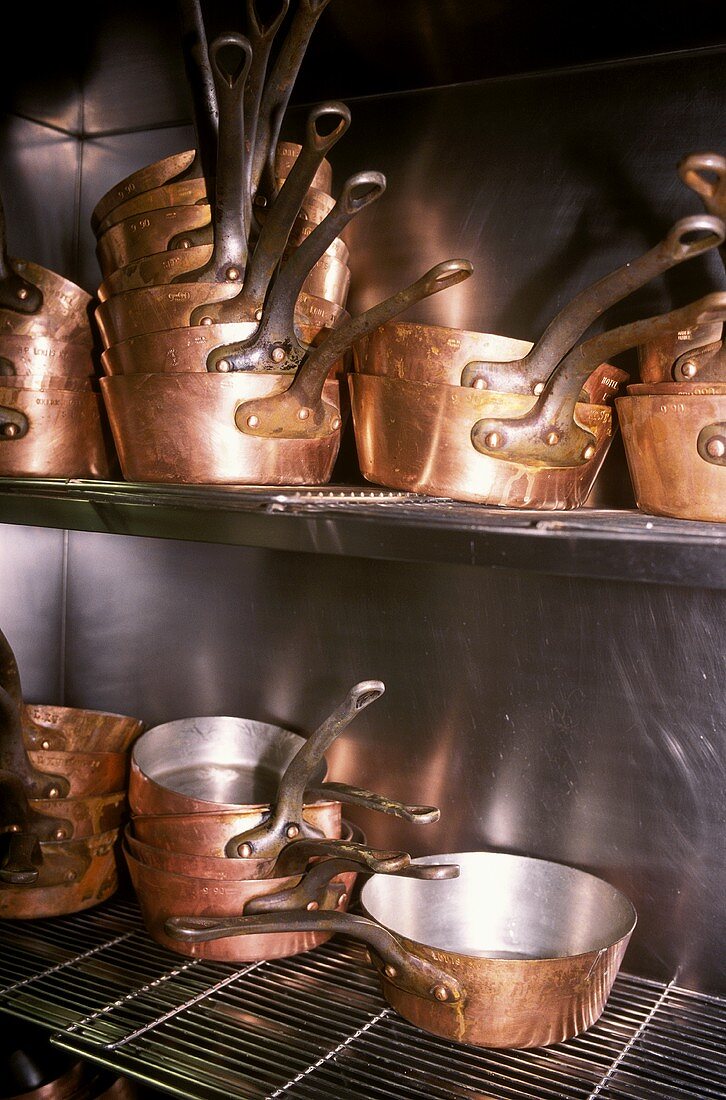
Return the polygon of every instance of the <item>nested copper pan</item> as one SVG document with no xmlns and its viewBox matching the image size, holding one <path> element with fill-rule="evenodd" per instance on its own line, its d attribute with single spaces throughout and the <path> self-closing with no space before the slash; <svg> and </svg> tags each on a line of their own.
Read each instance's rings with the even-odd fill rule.
<svg viewBox="0 0 726 1100">
<path fill-rule="evenodd" d="M 174 249 L 153 254 L 134 261 L 110 273 L 99 286 L 97 294 L 100 301 L 106 301 L 112 296 L 127 290 L 170 283 L 174 279 L 204 266 L 212 254 L 212 243 L 185 249 Z M 349 259 L 349 249 L 341 238 L 336 238 L 326 251 L 325 255 L 347 266 Z M 292 237 L 292 249 L 315 228 L 310 225 L 300 226 L 297 238 Z"/>
<path fill-rule="evenodd" d="M 94 392 L 94 380 L 90 375 L 86 377 L 66 376 L 51 374 L 45 372 L 41 374 L 2 375 L 2 383 L 6 388 L 22 390 L 37 393 L 56 391 L 61 391 L 77 393 Z"/>
<path fill-rule="evenodd" d="M 43 704 L 24 704 L 23 740 L 28 748 L 105 753 L 125 753 L 143 730 L 143 723 L 135 718 L 115 713 Z"/>
<path fill-rule="evenodd" d="M 119 829 L 123 820 L 127 806 L 126 790 L 122 790 L 108 794 L 84 798 L 46 799 L 29 799 L 29 806 L 32 811 L 55 818 L 60 817 L 65 824 L 54 838 L 59 841 L 69 839 L 77 840 L 97 834 Z"/>
<path fill-rule="evenodd" d="M 204 372 L 183 374 L 141 374 L 101 379 L 101 386 L 124 476 L 129 481 L 171 483 L 293 485 L 328 483 L 339 448 L 340 430 L 319 439 L 261 439 L 239 431 L 235 423 L 235 411 L 243 401 L 283 391 L 289 386 L 291 375 L 257 374 L 216 375 Z M 339 382 L 327 380 L 323 399 L 340 413 Z"/>
<path fill-rule="evenodd" d="M 722 339 L 723 323 L 717 322 L 685 329 L 675 333 L 666 334 L 639 347 L 638 352 L 640 377 L 643 383 L 665 383 L 673 381 L 673 368 L 676 361 L 688 352 L 712 344 Z"/>
<path fill-rule="evenodd" d="M 626 455 L 638 507 L 648 514 L 705 521 L 726 522 L 726 393 L 710 394 L 626 396 L 616 402 Z"/>
<path fill-rule="evenodd" d="M 0 368 L 4 373 L 18 375 L 38 375 L 52 373 L 66 377 L 90 377 L 96 373 L 90 347 L 64 341 L 51 336 L 28 336 L 4 334 L 0 338 Z"/>
<path fill-rule="evenodd" d="M 365 479 L 390 488 L 507 507 L 550 509 L 564 509 L 582 506 L 590 492 L 613 437 L 612 411 L 604 406 L 578 402 L 575 409 L 577 422 L 595 436 L 594 454 L 580 466 L 561 468 L 527 465 L 483 455 L 472 445 L 471 432 L 476 422 L 488 417 L 520 417 L 534 407 L 537 398 L 516 394 L 504 394 L 434 383 L 412 382 L 364 374 L 349 375 L 353 419 L 360 466 Z"/>
<path fill-rule="evenodd" d="M 191 150 L 170 156 L 136 171 L 110 189 L 97 203 L 92 215 L 92 223 L 95 230 L 110 213 L 123 203 L 151 190 L 171 183 L 189 167 L 194 159 L 195 152 Z M 279 177 L 286 177 L 300 150 L 300 145 L 290 142 L 278 142 L 276 153 L 276 170 Z M 314 186 L 329 193 L 332 185 L 332 167 L 326 159 L 319 168 L 313 181 Z"/>
<path fill-rule="evenodd" d="M 197 307 L 234 298 L 239 294 L 240 286 L 234 283 L 210 284 L 197 283 L 168 285 L 131 290 L 112 297 L 98 306 L 95 317 L 106 348 L 143 334 L 190 327 L 192 313 Z M 338 310 L 330 308 L 330 304 L 343 308 L 349 283 L 349 270 L 337 261 L 324 257 L 320 269 L 317 264 L 304 283 L 296 304 L 296 312 L 300 325 L 310 324 L 321 312 L 326 316 L 338 314 Z M 241 313 L 237 323 L 255 323 L 256 317 Z"/>
<path fill-rule="evenodd" d="M 8 309 L 0 309 L 0 335 L 17 335 L 45 337 L 89 347 L 94 343 L 90 320 L 91 296 L 75 284 L 57 274 L 30 261 L 14 259 L 10 261 L 15 272 L 39 289 L 43 295 L 41 307 L 34 313 L 23 313 Z"/>
<path fill-rule="evenodd" d="M 672 382 L 658 384 L 648 383 L 634 384 L 626 387 L 627 396 L 674 396 L 715 395 L 726 394 L 726 382 Z"/>
<path fill-rule="evenodd" d="M 0 884 L 0 918 L 25 919 L 57 916 L 77 912 L 104 901 L 114 893 L 118 885 L 116 858 L 114 847 L 118 834 L 116 830 L 91 836 L 79 841 L 40 844 L 43 859 L 37 883 L 33 885 L 16 885 Z M 44 886 L 45 881 L 57 879 L 61 875 L 63 882 Z"/>
<path fill-rule="evenodd" d="M 41 750 L 28 750 L 28 756 L 34 768 L 41 772 L 66 778 L 70 784 L 68 798 L 83 798 L 108 794 L 122 789 L 126 786 L 128 762 L 128 755 L 123 752 L 97 752 Z"/>
<path fill-rule="evenodd" d="M 0 476 L 64 478 L 109 478 L 113 464 L 113 457 L 102 419 L 102 402 L 97 394 L 89 392 L 54 391 L 50 393 L 37 393 L 30 390 L 6 387 L 0 384 Z"/>
</svg>

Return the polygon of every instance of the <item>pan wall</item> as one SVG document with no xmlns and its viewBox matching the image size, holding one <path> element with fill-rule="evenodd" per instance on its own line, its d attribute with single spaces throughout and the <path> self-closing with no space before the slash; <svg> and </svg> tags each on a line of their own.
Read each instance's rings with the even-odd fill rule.
<svg viewBox="0 0 726 1100">
<path fill-rule="evenodd" d="M 5 527 L 0 527 L 1 625 L 17 650 L 29 699 L 134 713 L 151 723 L 193 714 L 234 713 L 309 729 L 356 679 L 380 676 L 388 690 L 330 755 L 335 777 L 443 808 L 440 825 L 419 830 L 358 815 L 372 842 L 424 852 L 493 847 L 570 862 L 603 875 L 627 891 L 640 915 L 626 967 L 700 989 L 726 990 L 723 951 L 725 916 L 724 594 L 693 589 L 557 578 L 471 567 L 411 565 L 105 535 Z M 676 217 L 700 211 L 699 202 L 675 179 L 674 164 L 688 150 L 723 146 L 723 54 L 704 53 L 350 100 L 354 127 L 333 158 L 338 185 L 349 172 L 374 166 L 388 175 L 388 195 L 351 229 L 354 310 L 366 307 L 447 255 L 468 255 L 475 263 L 476 277 L 412 312 L 412 318 L 533 338 L 576 290 L 657 241 Z M 95 133 L 82 139 L 14 118 L 5 142 L 18 156 L 3 167 L 28 197 L 16 200 L 12 249 L 77 279 L 92 291 L 98 280 L 88 216 L 95 199 L 129 170 L 191 145 L 191 130 L 172 108 L 125 125 L 122 111 L 108 128 L 87 84 L 89 117 L 99 119 Z M 614 311 L 618 321 L 689 300 L 723 281 L 716 258 L 697 260 Z M 32 159 L 47 142 L 56 143 L 40 183 Z M 628 497 L 622 469 L 612 500 Z M 116 86 L 123 97 L 127 70 L 120 65 Z"/>
</svg>

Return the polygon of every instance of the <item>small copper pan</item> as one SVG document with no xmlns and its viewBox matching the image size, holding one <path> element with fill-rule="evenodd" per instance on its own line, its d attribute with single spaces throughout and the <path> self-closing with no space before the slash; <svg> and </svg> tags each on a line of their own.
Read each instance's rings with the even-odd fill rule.
<svg viewBox="0 0 726 1100">
<path fill-rule="evenodd" d="M 63 478 L 109 478 L 113 465 L 112 450 L 106 436 L 102 419 L 103 406 L 99 396 L 90 392 L 55 391 L 46 393 L 0 385 L 0 476 Z"/>
<path fill-rule="evenodd" d="M 99 753 L 125 753 L 143 730 L 143 723 L 135 718 L 115 713 L 43 704 L 24 704 L 23 736 L 26 746 L 34 749 Z"/>
<path fill-rule="evenodd" d="M 114 830 L 103 834 L 90 836 L 80 841 L 41 844 L 42 861 L 36 885 L 20 885 L 0 884 L 0 918 L 29 919 L 64 915 L 84 910 L 105 900 L 114 893 L 118 885 L 116 858 L 114 846 L 118 833 Z"/>
<path fill-rule="evenodd" d="M 82 798 L 110 794 L 126 787 L 128 756 L 123 752 L 44 751 L 29 750 L 28 756 L 33 766 L 40 772 L 65 777 L 70 783 L 68 798 Z M 59 803 L 59 814 L 62 808 Z"/>
<path fill-rule="evenodd" d="M 40 337 L 91 347 L 93 343 L 93 334 L 90 323 L 91 296 L 75 284 L 52 271 L 26 260 L 11 259 L 10 263 L 13 270 L 43 297 L 35 312 L 17 312 L 12 309 L 0 308 L 0 336 L 10 335 Z"/>
<path fill-rule="evenodd" d="M 60 815 L 64 822 L 55 835 L 57 841 L 70 839 L 79 840 L 96 834 L 119 830 L 127 808 L 127 801 L 125 789 L 109 794 L 83 798 L 47 799 L 29 799 L 29 805 L 32 811 L 55 818 Z"/>
<path fill-rule="evenodd" d="M 49 336 L 28 336 L 5 334 L 0 337 L 0 372 L 4 375 L 44 375 L 51 372 L 65 377 L 91 378 L 96 372 L 90 348 L 80 344 L 71 343 Z"/>
<path fill-rule="evenodd" d="M 726 393 L 711 394 L 663 394 L 622 397 L 616 402 L 626 455 L 638 507 L 648 514 L 703 521 L 726 522 Z"/>
<path fill-rule="evenodd" d="M 140 482 L 203 484 L 311 485 L 328 483 L 339 448 L 340 430 L 321 438 L 297 440 L 259 439 L 239 431 L 234 420 L 237 407 L 245 400 L 281 392 L 289 385 L 290 375 L 258 374 L 214 375 L 207 373 L 143 374 L 101 379 L 101 387 L 125 479 Z M 339 382 L 328 380 L 325 384 L 325 401 L 340 414 Z"/>
</svg>

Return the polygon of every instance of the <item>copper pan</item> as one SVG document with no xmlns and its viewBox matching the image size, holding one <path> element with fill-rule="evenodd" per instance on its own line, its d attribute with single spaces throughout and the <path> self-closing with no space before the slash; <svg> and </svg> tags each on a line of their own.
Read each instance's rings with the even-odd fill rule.
<svg viewBox="0 0 726 1100">
<path fill-rule="evenodd" d="M 101 398 L 94 393 L 62 391 L 44 394 L 24 389 L 3 386 L 0 379 L 0 476 L 63 478 L 109 478 L 113 463 L 112 453 L 104 431 Z"/>
<path fill-rule="evenodd" d="M 0 376 L 3 386 L 12 390 L 20 390 L 38 393 L 55 391 L 79 393 L 94 392 L 94 380 L 90 375 L 86 377 L 65 376 L 46 373 L 39 374 L 7 375 Z"/>
<path fill-rule="evenodd" d="M 105 301 L 116 294 L 146 286 L 165 285 L 177 277 L 203 266 L 210 258 L 212 251 L 212 244 L 207 244 L 185 249 L 175 249 L 146 256 L 114 271 L 103 280 L 96 293 L 100 301 Z M 347 266 L 350 257 L 348 246 L 338 237 L 327 249 L 325 255 Z M 290 251 L 312 231 L 314 225 L 301 226 L 295 238 L 291 237 Z"/>
<path fill-rule="evenodd" d="M 662 394 L 623 397 L 616 402 L 627 460 L 638 507 L 648 514 L 703 521 L 726 522 L 726 393 L 679 395 Z"/>
<path fill-rule="evenodd" d="M 250 398 L 282 392 L 289 383 L 289 375 L 187 373 L 183 374 L 146 374 L 101 379 L 101 386 L 124 476 L 130 481 L 167 483 L 210 484 L 311 485 L 329 482 L 339 446 L 339 430 L 322 438 L 295 440 L 259 439 L 241 432 L 235 424 L 235 413 L 240 403 Z M 340 414 L 339 382 L 327 380 L 324 391 L 325 401 Z"/>
<path fill-rule="evenodd" d="M 176 248 L 186 249 L 212 243 L 212 214 L 210 205 L 206 203 L 192 206 L 169 207 L 125 219 L 110 228 L 97 239 L 96 254 L 104 279 L 116 270 L 144 257 Z M 304 229 L 316 226 L 334 206 L 334 199 L 326 193 L 311 189 L 303 200 L 301 210 L 291 234 L 291 241 L 298 243 Z"/>
<path fill-rule="evenodd" d="M 68 798 L 82 798 L 108 794 L 126 787 L 128 757 L 125 752 L 99 752 L 40 750 L 28 750 L 28 756 L 32 764 L 39 772 L 63 776 L 69 781 Z M 58 813 L 63 810 L 59 803 Z"/>
<path fill-rule="evenodd" d="M 726 382 L 695 382 L 691 383 L 683 382 L 672 382 L 656 384 L 634 384 L 626 387 L 627 396 L 674 396 L 713 395 L 726 394 Z"/>
<path fill-rule="evenodd" d="M 103 221 L 122 204 L 160 187 L 165 187 L 190 166 L 195 156 L 194 149 L 170 156 L 136 171 L 109 190 L 97 203 L 92 215 L 94 231 L 99 232 Z M 281 179 L 287 176 L 300 150 L 300 145 L 290 142 L 279 142 L 276 149 L 276 173 Z M 320 190 L 330 193 L 332 182 L 332 167 L 328 161 L 324 161 L 314 179 L 314 186 Z M 203 185 L 200 168 L 199 184 Z M 187 180 L 188 185 L 193 181 Z"/>
<path fill-rule="evenodd" d="M 712 346 L 722 339 L 723 323 L 717 322 L 708 325 L 685 329 L 677 333 L 667 334 L 655 341 L 651 341 L 638 347 L 639 371 L 642 382 L 656 384 L 673 381 L 673 369 L 676 362 L 686 363 L 691 353 L 704 346 Z"/>
<path fill-rule="evenodd" d="M 6 334 L 0 337 L 0 373 L 10 375 L 39 375 L 51 372 L 66 377 L 92 377 L 96 372 L 90 348 L 80 344 L 71 343 L 49 336 L 22 336 Z"/>
<path fill-rule="evenodd" d="M 85 798 L 45 799 L 29 799 L 29 805 L 31 810 L 39 814 L 48 815 L 55 819 L 60 815 L 64 822 L 53 838 L 58 841 L 69 839 L 77 840 L 97 834 L 119 829 L 127 808 L 126 790 L 120 790 L 106 795 L 90 796 Z"/>
<path fill-rule="evenodd" d="M 95 317 L 106 348 L 144 334 L 189 327 L 193 310 L 205 304 L 237 298 L 240 287 L 234 283 L 210 284 L 194 283 L 141 288 L 116 295 L 98 306 Z M 329 257 L 324 257 L 315 267 L 305 281 L 295 306 L 298 324 L 314 326 L 314 321 L 321 313 L 332 318 L 339 315 L 344 306 L 350 277 L 349 269 Z M 256 317 L 241 315 L 234 323 L 256 323 Z M 316 291 L 325 291 L 320 296 Z"/>
<path fill-rule="evenodd" d="M 0 882 L 0 918 L 23 919 L 57 916 L 77 912 L 104 901 L 114 893 L 117 887 L 117 870 L 114 846 L 118 833 L 114 830 L 106 833 L 90 836 L 80 841 L 40 844 L 42 860 L 37 881 L 35 885 L 11 885 Z"/>
<path fill-rule="evenodd" d="M 115 713 L 43 704 L 25 704 L 23 731 L 25 743 L 28 748 L 105 753 L 125 753 L 143 730 L 143 723 L 135 718 Z"/>
<path fill-rule="evenodd" d="M 90 321 L 91 296 L 75 284 L 52 271 L 26 260 L 10 259 L 10 265 L 13 271 L 43 296 L 35 312 L 26 313 L 7 308 L 0 308 L 0 336 L 10 335 L 40 337 L 91 347 L 94 341 Z"/>
<path fill-rule="evenodd" d="M 460 876 L 449 881 L 431 881 L 377 874 L 362 888 L 361 903 L 368 917 L 302 909 L 233 918 L 216 922 L 204 917 L 171 920 L 165 934 L 189 949 L 211 944 L 232 944 L 235 938 L 273 936 L 277 928 L 282 938 L 316 932 L 340 932 L 365 941 L 389 1004 L 412 1024 L 450 1041 L 492 1048 L 540 1047 L 562 1042 L 588 1029 L 601 1015 L 637 920 L 631 901 L 609 883 L 575 868 L 543 860 L 500 853 L 466 852 L 415 859 L 411 869 L 443 859 L 461 866 Z"/>
</svg>

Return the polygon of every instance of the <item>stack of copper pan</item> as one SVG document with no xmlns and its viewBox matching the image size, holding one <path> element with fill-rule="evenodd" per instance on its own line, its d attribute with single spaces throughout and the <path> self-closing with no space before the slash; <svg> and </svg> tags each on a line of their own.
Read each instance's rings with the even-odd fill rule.
<svg viewBox="0 0 726 1100">
<path fill-rule="evenodd" d="M 643 342 L 639 348 L 641 382 L 628 387 L 627 395 L 617 402 L 628 464 L 639 508 L 646 513 L 687 519 L 726 522 L 726 352 L 722 321 L 726 314 L 726 293 L 713 293 L 702 304 L 702 310 L 684 318 L 678 330 Z M 726 158 L 717 154 L 690 154 L 678 166 L 682 179 L 701 196 L 710 214 L 726 220 Z"/>
<path fill-rule="evenodd" d="M 125 809 L 129 747 L 143 727 L 136 719 L 121 715 L 65 707 L 24 704 L 16 661 L 6 639 L 0 632 L 0 833 L 2 837 L 0 864 L 0 918 L 26 918 L 53 916 L 79 911 L 108 898 L 117 888 L 116 844 Z"/>
<path fill-rule="evenodd" d="M 167 920 L 214 920 L 282 909 L 345 910 L 358 872 L 407 874 L 435 878 L 453 877 L 458 870 L 450 865 L 436 865 L 433 870 L 412 871 L 407 853 L 376 851 L 365 846 L 360 833 L 340 816 L 343 801 L 424 824 L 439 819 L 435 807 L 411 807 L 344 784 L 326 782 L 325 750 L 359 712 L 381 695 L 385 687 L 377 680 L 356 684 L 328 719 L 307 739 L 274 725 L 232 717 L 204 717 L 174 721 L 148 730 L 134 745 L 129 790 L 132 819 L 126 831 L 125 854 L 147 928 L 154 939 L 173 950 L 219 960 L 243 961 L 289 955 L 312 948 L 331 934 L 305 932 L 186 944 L 168 936 Z"/>
<path fill-rule="evenodd" d="M 61 478 L 108 477 L 113 465 L 113 449 L 105 423 L 102 402 L 94 383 L 93 337 L 90 316 L 91 297 L 76 285 L 56 273 L 26 260 L 10 259 L 7 254 L 4 215 L 0 203 L 0 476 Z"/>
<path fill-rule="evenodd" d="M 724 223 L 710 215 L 677 222 L 664 241 L 637 260 L 608 275 L 573 299 L 550 324 L 536 346 L 499 336 L 414 324 L 387 324 L 356 346 L 356 372 L 349 376 L 355 435 L 361 469 L 366 479 L 391 488 L 514 508 L 567 509 L 585 503 L 615 432 L 611 402 L 628 375 L 607 364 L 610 358 L 642 342 L 645 333 L 671 332 L 683 326 L 683 311 L 621 327 L 578 344 L 588 327 L 609 307 L 663 271 L 722 242 Z M 694 303 L 691 314 L 713 304 Z"/>
</svg>

